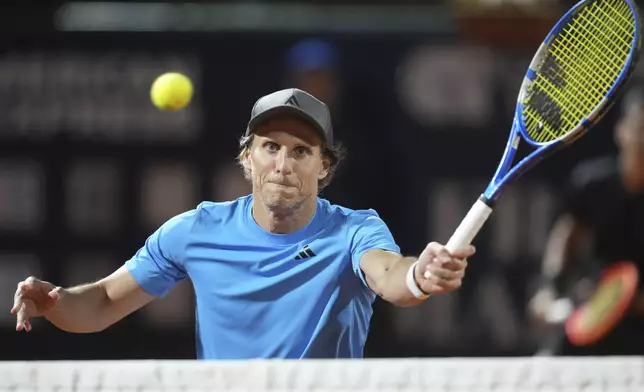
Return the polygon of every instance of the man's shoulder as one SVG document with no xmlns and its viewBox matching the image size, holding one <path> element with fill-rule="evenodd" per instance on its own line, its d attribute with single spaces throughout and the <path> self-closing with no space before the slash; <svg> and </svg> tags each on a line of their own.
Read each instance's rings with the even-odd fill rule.
<svg viewBox="0 0 644 392">
<path fill-rule="evenodd" d="M 618 174 L 617 158 L 613 156 L 602 156 L 585 160 L 576 165 L 571 172 L 570 179 L 571 185 L 576 189 L 583 189 L 596 186 L 600 186 L 605 183 L 614 180 Z"/>
<path fill-rule="evenodd" d="M 375 209 L 354 209 L 335 204 L 332 203 L 325 199 L 320 199 L 327 211 L 329 215 L 337 219 L 341 219 L 346 224 L 352 226 L 361 226 L 365 221 L 372 220 L 376 220 L 381 221 L 381 218 Z"/>
<path fill-rule="evenodd" d="M 195 224 L 202 224 L 222 223 L 229 220 L 241 211 L 248 202 L 249 195 L 234 200 L 221 202 L 207 201 L 202 201 L 194 208 L 174 216 L 167 221 L 164 226 L 168 228 L 183 227 L 191 227 Z"/>
<path fill-rule="evenodd" d="M 212 201 L 203 201 L 199 203 L 195 210 L 195 214 L 199 217 L 209 217 L 220 218 L 232 215 L 244 209 L 249 202 L 251 195 L 246 195 L 230 201 L 222 201 L 218 202 Z"/>
</svg>

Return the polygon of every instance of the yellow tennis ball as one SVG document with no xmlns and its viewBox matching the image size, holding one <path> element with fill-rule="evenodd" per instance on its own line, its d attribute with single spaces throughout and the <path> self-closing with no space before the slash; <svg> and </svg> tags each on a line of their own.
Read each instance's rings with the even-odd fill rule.
<svg viewBox="0 0 644 392">
<path fill-rule="evenodd" d="M 153 83 L 150 92 L 151 100 L 155 106 L 162 110 L 178 110 L 183 108 L 189 104 L 192 98 L 193 92 L 193 86 L 191 80 L 186 76 L 180 73 L 174 72 L 170 72 L 160 75 Z"/>
</svg>

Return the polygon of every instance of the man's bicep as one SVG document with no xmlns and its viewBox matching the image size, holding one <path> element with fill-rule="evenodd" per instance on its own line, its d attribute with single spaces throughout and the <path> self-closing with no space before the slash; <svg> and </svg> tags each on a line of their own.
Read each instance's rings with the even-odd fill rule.
<svg viewBox="0 0 644 392">
<path fill-rule="evenodd" d="M 351 254 L 354 273 L 368 286 L 361 264 L 364 257 L 367 253 L 372 254 L 367 258 L 370 259 L 376 255 L 378 251 L 399 254 L 400 250 L 386 224 L 375 214 L 369 216 L 361 222 L 353 237 L 351 248 Z"/>
<path fill-rule="evenodd" d="M 110 324 L 121 319 L 151 302 L 155 297 L 144 290 L 136 281 L 126 266 L 122 266 L 110 275 L 99 281 L 98 283 L 104 290 L 107 297 L 106 299 L 108 303 L 106 307 Z"/>
<path fill-rule="evenodd" d="M 126 269 L 134 281 L 146 292 L 156 297 L 163 297 L 168 294 L 175 285 L 186 277 L 185 271 L 176 263 L 150 251 L 145 245 L 136 255 L 127 261 L 123 267 Z"/>
<path fill-rule="evenodd" d="M 132 277 L 141 288 L 150 294 L 157 297 L 163 297 L 180 281 L 184 279 L 187 275 L 183 265 L 183 260 L 185 256 L 185 247 L 190 217 L 186 214 L 182 214 L 168 221 L 150 236 L 132 258 L 126 261 L 125 265 Z"/>
<path fill-rule="evenodd" d="M 373 249 L 364 253 L 359 262 L 359 266 L 363 274 L 367 284 L 371 289 L 375 290 L 379 287 L 381 287 L 386 276 L 387 271 L 389 271 L 401 257 L 399 253 L 392 251 L 380 249 Z"/>
</svg>

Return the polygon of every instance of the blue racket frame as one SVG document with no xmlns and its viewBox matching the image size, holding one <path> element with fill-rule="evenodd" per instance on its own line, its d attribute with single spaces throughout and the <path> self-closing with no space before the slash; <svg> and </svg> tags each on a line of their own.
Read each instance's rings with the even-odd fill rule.
<svg viewBox="0 0 644 392">
<path fill-rule="evenodd" d="M 629 52 L 625 66 L 619 74 L 615 82 L 606 94 L 603 101 L 596 109 L 580 122 L 575 130 L 564 137 L 556 140 L 544 143 L 538 143 L 529 138 L 526 132 L 525 119 L 523 113 L 524 107 L 521 103 L 527 87 L 538 76 L 534 67 L 545 53 L 549 44 L 566 25 L 571 18 L 584 7 L 594 2 L 603 0 L 582 0 L 570 9 L 557 23 L 551 30 L 534 56 L 525 76 L 521 91 L 517 100 L 511 131 L 500 163 L 492 179 L 482 195 L 481 200 L 492 207 L 498 198 L 504 186 L 514 181 L 544 159 L 567 146 L 586 133 L 593 126 L 598 123 L 606 112 L 612 107 L 629 78 L 639 57 L 641 42 L 639 12 L 632 0 L 622 0 L 629 6 L 635 17 L 635 40 Z M 511 168 L 512 163 L 522 139 L 536 149 Z"/>
</svg>

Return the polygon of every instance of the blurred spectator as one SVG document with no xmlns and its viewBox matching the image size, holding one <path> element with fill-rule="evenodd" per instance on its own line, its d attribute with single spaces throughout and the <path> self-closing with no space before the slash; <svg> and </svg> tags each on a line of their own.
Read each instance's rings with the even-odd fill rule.
<svg viewBox="0 0 644 392">
<path fill-rule="evenodd" d="M 295 44 L 288 52 L 285 59 L 286 77 L 285 85 L 299 88 L 308 92 L 328 105 L 332 110 L 336 110 L 336 100 L 339 96 L 339 90 L 341 83 L 339 72 L 339 60 L 340 55 L 337 50 L 331 43 L 318 39 L 305 39 Z"/>
</svg>

